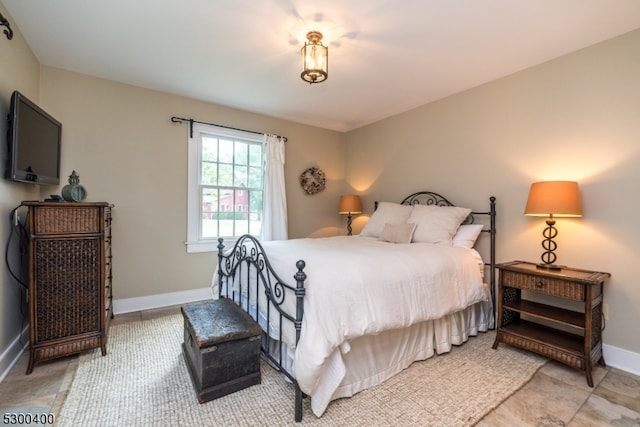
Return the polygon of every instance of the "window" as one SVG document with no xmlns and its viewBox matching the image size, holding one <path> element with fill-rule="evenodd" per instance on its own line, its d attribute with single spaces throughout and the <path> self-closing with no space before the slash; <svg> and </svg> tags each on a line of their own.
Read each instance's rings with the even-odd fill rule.
<svg viewBox="0 0 640 427">
<path fill-rule="evenodd" d="M 225 247 L 229 247 L 236 238 L 244 234 L 260 235 L 263 217 L 264 171 L 264 158 L 262 136 L 248 132 L 238 131 L 194 122 L 193 133 L 189 140 L 187 252 L 213 251 L 217 249 L 218 237 L 225 238 Z"/>
</svg>

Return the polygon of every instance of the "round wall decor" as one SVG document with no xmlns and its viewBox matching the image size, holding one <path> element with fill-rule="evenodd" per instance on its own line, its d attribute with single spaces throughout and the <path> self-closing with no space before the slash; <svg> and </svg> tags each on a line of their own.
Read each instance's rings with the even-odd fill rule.
<svg viewBox="0 0 640 427">
<path fill-rule="evenodd" d="M 315 194 L 324 190 L 326 181 L 325 175 L 323 171 L 315 167 L 311 167 L 304 171 L 299 177 L 299 181 L 303 189 L 306 193 L 311 195 Z"/>
</svg>

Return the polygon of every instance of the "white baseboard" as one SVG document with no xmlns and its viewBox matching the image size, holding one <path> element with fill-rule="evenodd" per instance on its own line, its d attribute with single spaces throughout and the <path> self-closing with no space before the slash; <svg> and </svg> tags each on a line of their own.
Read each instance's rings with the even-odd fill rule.
<svg viewBox="0 0 640 427">
<path fill-rule="evenodd" d="M 167 293 L 147 296 L 122 299 L 114 299 L 113 303 L 114 311 L 114 315 L 152 309 L 188 303 L 213 298 L 212 288 L 208 287 L 194 290 Z"/>
<path fill-rule="evenodd" d="M 6 350 L 0 355 L 0 381 L 1 383 L 14 365 L 15 365 L 22 354 L 29 346 L 29 328 L 27 325 L 22 331 L 20 335 L 16 337 Z"/>
<path fill-rule="evenodd" d="M 636 353 L 628 350 L 617 347 L 611 345 L 603 344 L 603 355 L 606 365 L 640 376 L 640 353 Z"/>
</svg>

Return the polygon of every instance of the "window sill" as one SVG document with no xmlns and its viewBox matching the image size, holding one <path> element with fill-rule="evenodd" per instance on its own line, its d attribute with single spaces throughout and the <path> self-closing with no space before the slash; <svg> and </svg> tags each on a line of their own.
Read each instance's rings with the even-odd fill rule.
<svg viewBox="0 0 640 427">
<path fill-rule="evenodd" d="M 214 241 L 205 241 L 185 242 L 187 253 L 218 252 L 218 241 L 216 240 Z M 235 244 L 238 238 L 228 237 L 224 239 L 223 244 L 225 249 L 232 248 Z"/>
</svg>

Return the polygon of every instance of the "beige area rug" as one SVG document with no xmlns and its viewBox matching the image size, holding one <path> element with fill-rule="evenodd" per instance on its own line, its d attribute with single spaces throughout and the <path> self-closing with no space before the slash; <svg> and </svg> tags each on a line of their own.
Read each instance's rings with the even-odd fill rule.
<svg viewBox="0 0 640 427">
<path fill-rule="evenodd" d="M 471 426 L 528 381 L 545 362 L 544 358 L 502 345 L 496 351 L 491 348 L 495 332 L 481 334 L 449 353 L 419 362 L 382 384 L 351 397 L 332 402 L 323 416 L 318 418 L 310 411 L 309 398 L 305 399 L 302 424 L 295 424 L 293 417 L 293 386 L 284 381 L 283 376 L 266 365 L 262 364 L 262 383 L 204 404 L 198 403 L 182 354 L 183 326 L 180 314 L 114 326 L 110 331 L 107 356 L 102 357 L 99 349 L 83 354 L 72 385 L 58 420 L 58 426 L 257 426 L 310 425 L 349 426 Z"/>
</svg>

